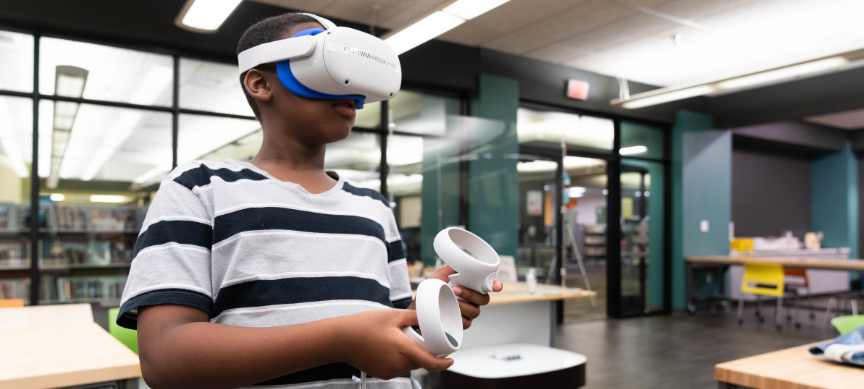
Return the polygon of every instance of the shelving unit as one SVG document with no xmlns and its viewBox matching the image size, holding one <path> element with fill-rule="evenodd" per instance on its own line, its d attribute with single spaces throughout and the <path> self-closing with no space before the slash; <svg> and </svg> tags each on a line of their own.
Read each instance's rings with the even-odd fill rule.
<svg viewBox="0 0 864 389">
<path fill-rule="evenodd" d="M 106 307 L 119 306 L 119 301 L 130 265 L 132 251 L 145 211 L 139 207 L 124 205 L 68 205 L 61 203 L 51 203 L 40 208 L 40 225 L 37 256 L 40 282 L 40 304 L 57 303 L 95 303 Z M 21 227 L 27 225 L 25 218 L 29 211 L 29 207 L 9 204 L 0 204 L 0 298 L 19 298 L 30 301 L 31 268 L 30 239 L 29 230 Z"/>
<path fill-rule="evenodd" d="M 583 242 L 584 251 L 583 256 L 589 261 L 605 261 L 606 257 L 606 225 L 594 224 L 596 225 L 584 225 Z"/>
</svg>

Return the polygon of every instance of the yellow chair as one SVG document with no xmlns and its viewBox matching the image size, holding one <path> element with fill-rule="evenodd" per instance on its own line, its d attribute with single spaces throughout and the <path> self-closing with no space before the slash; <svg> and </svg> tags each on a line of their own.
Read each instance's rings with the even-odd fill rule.
<svg viewBox="0 0 864 389">
<path fill-rule="evenodd" d="M 0 299 L 0 308 L 15 308 L 24 307 L 24 300 L 22 299 Z"/>
<path fill-rule="evenodd" d="M 775 325 L 779 331 L 782 328 L 781 321 L 782 302 L 785 291 L 785 280 L 783 267 L 778 264 L 745 264 L 740 291 L 741 289 L 742 296 L 739 300 L 738 309 L 738 324 L 743 325 L 743 294 L 747 294 L 756 296 L 756 315 L 760 322 L 764 321 L 759 308 L 759 296 L 775 297 L 777 300 L 777 306 L 775 312 Z"/>
</svg>

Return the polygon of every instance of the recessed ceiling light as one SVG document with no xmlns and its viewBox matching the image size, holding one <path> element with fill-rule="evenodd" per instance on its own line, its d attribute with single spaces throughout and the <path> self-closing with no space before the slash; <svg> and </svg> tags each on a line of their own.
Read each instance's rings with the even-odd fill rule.
<svg viewBox="0 0 864 389">
<path fill-rule="evenodd" d="M 188 0 L 175 21 L 175 24 L 190 31 L 208 33 L 215 32 L 231 14 L 241 2 L 243 0 Z"/>
</svg>

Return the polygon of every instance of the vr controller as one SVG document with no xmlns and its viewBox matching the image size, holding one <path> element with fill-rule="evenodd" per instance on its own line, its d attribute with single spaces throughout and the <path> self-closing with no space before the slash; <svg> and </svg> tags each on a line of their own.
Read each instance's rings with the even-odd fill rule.
<svg viewBox="0 0 864 389">
<path fill-rule="evenodd" d="M 437 279 L 427 279 L 420 283 L 415 295 L 415 306 L 418 317 L 419 330 L 409 327 L 404 329 L 406 334 L 435 355 L 447 355 L 460 349 L 464 334 L 458 301 L 450 285 L 455 284 L 483 292 L 490 292 L 501 259 L 493 248 L 480 237 L 466 230 L 456 227 L 449 227 L 436 234 L 433 244 L 434 249 L 440 258 L 458 272 L 450 276 L 450 284 Z"/>
</svg>

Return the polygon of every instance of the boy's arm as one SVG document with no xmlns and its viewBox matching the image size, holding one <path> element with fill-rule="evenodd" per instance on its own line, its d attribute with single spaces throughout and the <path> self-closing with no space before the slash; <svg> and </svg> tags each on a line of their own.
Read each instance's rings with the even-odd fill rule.
<svg viewBox="0 0 864 389">
<path fill-rule="evenodd" d="M 140 351 L 143 375 L 150 386 L 161 388 L 227 388 L 250 385 L 295 372 L 331 363 L 347 362 L 377 378 L 391 378 L 415 368 L 442 370 L 452 365 L 452 360 L 434 357 L 402 333 L 401 328 L 417 324 L 416 314 L 412 311 L 390 309 L 378 310 L 296 325 L 264 328 L 238 327 L 210 323 L 206 313 L 196 309 L 177 305 L 161 305 L 143 309 L 138 318 Z"/>
</svg>

